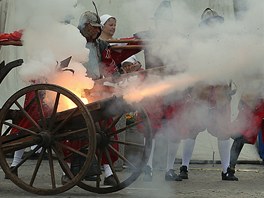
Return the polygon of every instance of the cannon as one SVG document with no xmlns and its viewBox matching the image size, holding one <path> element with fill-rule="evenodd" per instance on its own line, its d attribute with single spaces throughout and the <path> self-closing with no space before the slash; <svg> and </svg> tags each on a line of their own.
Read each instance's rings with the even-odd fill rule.
<svg viewBox="0 0 264 198">
<path fill-rule="evenodd" d="M 130 104 L 125 101 L 122 96 L 112 96 L 86 104 L 79 99 L 74 93 L 60 86 L 49 84 L 34 84 L 21 89 L 12 95 L 3 105 L 0 110 L 0 165 L 6 175 L 14 184 L 28 192 L 40 195 L 54 195 L 67 191 L 76 185 L 88 191 L 101 194 L 116 192 L 132 184 L 140 175 L 148 160 L 151 149 L 151 129 L 148 117 L 143 107 L 139 104 Z M 116 186 L 109 186 L 103 185 L 103 173 L 101 169 L 102 161 L 110 165 L 117 184 Z M 25 155 L 20 163 L 14 167 L 10 167 L 10 165 L 14 152 L 26 150 L 35 144 L 35 148 L 31 154 Z M 0 83 L 11 69 L 22 64 L 21 59 L 6 67 L 2 62 L 1 67 Z M 116 129 L 115 126 L 126 114 L 133 112 L 136 119 L 120 128 Z M 125 139 L 116 138 L 117 135 L 125 134 L 128 129 L 135 129 L 131 130 L 135 138 Z M 115 169 L 113 157 L 117 158 L 122 161 L 123 167 L 122 171 Z M 26 106 L 22 106 L 19 101 L 25 98 L 30 93 L 34 95 L 32 99 Z M 69 162 L 78 160 L 80 169 L 76 171 L 69 166 Z M 61 177 L 63 173 L 70 179 L 65 183 L 61 184 Z M 39 151 L 41 152 L 37 160 L 32 160 L 30 156 Z M 92 167 L 97 167 L 97 173 L 90 177 Z M 27 121 L 27 126 L 20 125 L 19 122 L 23 119 Z M 66 101 L 71 104 L 71 108 L 65 108 L 64 101 Z M 37 115 L 36 119 L 31 113 L 32 107 Z M 130 152 L 120 152 L 121 147 L 128 151 Z M 49 182 L 45 182 L 42 178 L 49 178 Z"/>
</svg>

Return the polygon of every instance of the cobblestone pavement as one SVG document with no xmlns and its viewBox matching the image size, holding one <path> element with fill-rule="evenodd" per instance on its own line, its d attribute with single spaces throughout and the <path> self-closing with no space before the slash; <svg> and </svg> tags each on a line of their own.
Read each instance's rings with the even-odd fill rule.
<svg viewBox="0 0 264 198">
<path fill-rule="evenodd" d="M 120 191 L 110 194 L 100 195 L 83 190 L 76 186 L 68 191 L 58 195 L 48 196 L 49 197 L 62 197 L 66 198 L 85 197 L 94 197 L 99 198 L 103 197 L 114 198 L 132 198 L 136 197 L 145 198 L 173 198 L 189 198 L 218 197 L 245 198 L 252 197 L 256 198 L 260 197 L 264 197 L 264 165 L 238 164 L 237 168 L 238 168 L 236 175 L 239 179 L 239 181 L 221 181 L 221 165 L 219 164 L 214 165 L 210 164 L 191 164 L 189 175 L 189 179 L 178 182 L 174 181 L 170 182 L 164 180 L 165 171 L 159 170 L 154 170 L 152 182 L 143 182 L 142 176 L 135 182 L 131 185 Z M 9 180 L 5 180 L 3 171 L 0 168 L 0 175 L 1 179 L 0 188 L 0 197 L 26 197 L 30 198 L 41 197 L 48 197 L 46 196 L 40 196 L 28 193 L 18 187 Z M 179 171 L 179 164 L 175 164 L 176 171 Z"/>
</svg>

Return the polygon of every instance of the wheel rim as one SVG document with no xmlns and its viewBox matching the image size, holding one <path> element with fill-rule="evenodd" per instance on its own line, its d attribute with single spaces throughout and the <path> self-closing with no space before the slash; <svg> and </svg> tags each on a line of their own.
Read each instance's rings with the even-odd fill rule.
<svg viewBox="0 0 264 198">
<path fill-rule="evenodd" d="M 137 112 L 137 119 L 130 123 L 125 126 L 122 126 L 114 132 L 111 132 L 111 127 L 115 126 L 116 123 L 120 122 L 120 119 L 124 118 L 124 114 L 116 117 L 112 119 L 112 123 L 105 128 L 100 128 L 99 132 L 97 131 L 97 141 L 99 137 L 96 154 L 98 161 L 97 163 L 101 165 L 102 163 L 102 156 L 105 155 L 105 160 L 109 164 L 116 182 L 117 182 L 117 186 L 110 186 L 104 185 L 104 174 L 98 175 L 96 181 L 88 181 L 82 180 L 82 182 L 78 184 L 78 186 L 88 191 L 103 194 L 114 192 L 118 191 L 128 186 L 134 182 L 140 175 L 142 171 L 146 164 L 150 154 L 152 144 L 151 141 L 152 137 L 151 136 L 152 133 L 148 117 L 144 110 L 140 107 L 136 107 L 134 112 Z M 111 158 L 111 153 L 117 155 L 120 163 L 123 164 L 123 168 L 121 172 L 115 167 Z M 126 135 L 126 140 L 118 140 L 112 139 L 115 133 L 119 134 L 119 139 L 121 134 Z M 119 147 L 124 146 L 127 152 L 123 153 L 116 150 L 114 145 L 118 145 Z M 100 124 L 96 123 L 96 127 Z"/>
<path fill-rule="evenodd" d="M 20 90 L 8 99 L 0 112 L 0 127 L 1 131 L 0 152 L 0 163 L 3 170 L 6 174 L 16 185 L 29 192 L 42 195 L 49 195 L 61 193 L 75 186 L 85 175 L 89 168 L 96 149 L 95 128 L 90 114 L 79 98 L 69 91 L 61 87 L 55 85 L 41 84 L 30 86 Z M 31 154 L 25 157 L 16 167 L 20 173 L 17 177 L 9 167 L 10 159 L 7 158 L 7 155 L 16 151 L 30 147 L 33 145 L 37 145 Z M 11 124 L 5 120 L 9 110 L 14 108 L 18 108 L 22 114 L 23 119 L 27 119 L 30 124 L 30 128 L 21 127 L 16 124 Z M 77 174 L 73 174 L 67 164 L 72 155 L 78 155 L 84 157 L 84 163 L 81 170 Z M 34 101 L 24 108 L 17 102 L 29 93 L 35 93 Z M 57 112 L 64 107 L 61 102 L 66 100 L 76 106 L 73 109 Z M 61 176 L 63 172 L 72 179 L 65 184 L 61 186 Z M 29 112 L 32 107 L 39 110 L 37 121 Z M 29 159 L 39 150 L 41 150 L 39 157 L 35 160 Z M 81 121 L 83 128 L 76 128 L 73 123 L 76 123 Z M 50 177 L 50 183 L 43 182 L 43 177 Z M 80 146 L 75 145 L 80 144 L 85 145 L 86 150 L 80 150 Z M 13 134 L 11 129 L 19 130 L 19 133 Z M 45 96 L 45 104 L 43 104 L 41 98 Z M 43 160 L 46 154 L 47 160 Z M 47 103 L 50 106 L 47 108 Z"/>
</svg>

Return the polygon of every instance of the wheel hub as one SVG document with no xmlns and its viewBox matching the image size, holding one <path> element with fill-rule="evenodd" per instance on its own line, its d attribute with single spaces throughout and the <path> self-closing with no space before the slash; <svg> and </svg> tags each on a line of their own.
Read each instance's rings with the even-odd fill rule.
<svg viewBox="0 0 264 198">
<path fill-rule="evenodd" d="M 39 143 L 43 146 L 41 147 L 49 147 L 52 143 L 52 134 L 51 136 L 50 132 L 46 131 L 42 131 L 39 135 L 41 138 L 41 142 Z"/>
<path fill-rule="evenodd" d="M 101 148 L 104 148 L 108 146 L 110 141 L 110 139 L 108 135 L 103 131 L 98 131 L 100 132 L 97 132 L 96 136 L 97 142 L 97 146 Z"/>
</svg>

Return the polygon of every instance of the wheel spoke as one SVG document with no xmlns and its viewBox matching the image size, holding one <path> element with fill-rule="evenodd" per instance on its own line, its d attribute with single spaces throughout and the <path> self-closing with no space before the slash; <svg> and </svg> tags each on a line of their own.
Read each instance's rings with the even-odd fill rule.
<svg viewBox="0 0 264 198">
<path fill-rule="evenodd" d="M 127 162 L 130 166 L 136 170 L 137 169 L 135 165 L 134 165 L 127 159 L 119 152 L 114 148 L 110 145 L 108 145 L 110 150 L 111 150 L 120 157 L 123 161 Z"/>
<path fill-rule="evenodd" d="M 46 151 L 46 149 L 42 148 L 41 151 L 40 155 L 37 161 L 37 163 L 34 170 L 32 177 L 31 176 L 30 186 L 33 186 L 33 184 L 36 178 L 36 176 L 40 167 L 42 161 L 44 157 L 44 155 Z"/>
<path fill-rule="evenodd" d="M 52 152 L 51 148 L 49 148 L 47 149 L 48 153 L 48 158 L 50 170 L 51 178 L 52 188 L 54 189 L 56 188 L 55 175 L 54 166 Z"/>
<path fill-rule="evenodd" d="M 129 129 L 138 125 L 142 123 L 144 120 L 139 120 L 141 121 L 138 121 L 126 126 L 126 127 L 121 128 L 113 132 L 107 134 L 110 136 L 114 136 L 115 134 L 119 134 L 127 130 L 128 129 Z"/>
<path fill-rule="evenodd" d="M 58 134 L 54 135 L 55 139 L 58 140 L 66 138 L 71 139 L 70 137 L 75 137 L 75 139 L 77 135 L 80 134 L 81 134 L 87 131 L 89 129 L 87 128 L 82 128 L 82 129 L 71 131 Z M 83 137 L 78 137 L 78 139 L 80 139 Z"/>
<path fill-rule="evenodd" d="M 79 150 L 86 149 L 88 150 L 89 146 L 89 144 L 86 144 L 82 146 Z M 65 155 L 65 159 L 64 157 L 65 160 L 72 156 L 73 154 L 73 152 L 69 153 L 71 154 Z M 70 148 L 72 148 L 71 146 Z M 86 156 L 86 155 L 85 154 L 85 156 Z"/>
<path fill-rule="evenodd" d="M 5 120 L 4 124 L 13 128 L 19 129 L 21 131 L 25 131 L 31 133 L 29 134 L 37 135 L 37 133 L 36 132 L 29 129 L 24 128 L 12 123 L 6 122 Z"/>
<path fill-rule="evenodd" d="M 50 117 L 50 121 L 49 130 L 50 130 L 50 132 L 53 127 L 56 119 L 55 120 L 56 116 L 56 115 L 58 108 L 60 96 L 60 93 L 57 93 L 53 108 L 53 110 Z"/>
<path fill-rule="evenodd" d="M 110 131 L 114 126 L 115 128 L 115 126 L 121 118 L 123 116 L 121 115 L 119 116 L 117 116 L 110 125 L 110 126 L 105 129 L 106 132 L 110 132 Z"/>
<path fill-rule="evenodd" d="M 12 167 L 12 171 L 19 168 L 21 166 L 34 154 L 37 150 L 41 148 L 42 147 L 38 145 L 35 149 L 34 147 L 32 154 L 28 156 L 22 158 L 22 159 L 13 169 Z"/>
<path fill-rule="evenodd" d="M 36 127 L 39 131 L 41 131 L 41 127 L 36 123 L 38 122 L 35 122 L 35 121 L 24 109 L 16 100 L 15 103 L 17 106 L 25 116 L 31 123 L 32 125 Z"/>
<path fill-rule="evenodd" d="M 83 153 L 78 150 L 74 149 L 73 148 L 59 142 L 56 143 L 61 147 L 71 151 L 74 153 L 86 158 L 86 154 Z"/>
<path fill-rule="evenodd" d="M 75 108 L 74 110 L 70 112 L 68 116 L 56 127 L 57 128 L 53 130 L 53 134 L 54 134 L 62 127 L 69 121 L 78 110 L 78 108 Z"/>
<path fill-rule="evenodd" d="M 34 103 L 36 99 L 36 97 L 33 97 L 31 101 L 29 103 L 24 109 L 26 110 L 24 111 L 28 111 L 30 108 Z"/>
<path fill-rule="evenodd" d="M 99 152 L 98 157 L 98 164 L 101 165 L 102 159 L 102 150 L 100 150 L 102 149 L 98 150 L 98 154 Z M 96 188 L 100 188 L 100 175 L 97 175 L 96 186 Z"/>
<path fill-rule="evenodd" d="M 140 144 L 132 142 L 129 142 L 117 140 L 110 140 L 111 143 L 124 144 L 122 145 L 133 146 L 143 148 L 146 146 L 144 144 Z"/>
<path fill-rule="evenodd" d="M 29 136 L 30 137 L 25 137 L 17 139 L 16 140 L 12 142 L 13 141 L 6 142 L 3 144 L 2 145 L 2 151 L 3 149 L 4 153 L 7 153 L 19 150 L 24 149 L 31 146 L 36 144 L 36 139 Z M 17 141 L 18 140 L 20 141 Z"/>
<path fill-rule="evenodd" d="M 70 178 L 72 179 L 74 176 L 71 171 L 68 165 L 64 159 L 62 158 L 63 154 L 63 152 L 58 150 L 57 147 L 58 146 L 54 147 L 53 146 L 53 151 L 54 151 L 58 159 L 60 165 L 63 170 L 66 174 Z"/>
<path fill-rule="evenodd" d="M 105 148 L 104 150 L 106 154 L 106 157 L 109 163 L 109 165 L 113 173 L 113 175 L 118 184 L 120 184 L 120 182 L 115 170 L 113 166 L 113 163 L 108 150 Z"/>
<path fill-rule="evenodd" d="M 46 119 L 44 115 L 44 112 L 42 103 L 40 97 L 39 92 L 37 89 L 35 92 L 37 104 L 38 106 L 38 110 L 40 114 L 40 120 L 42 121 L 42 125 L 44 129 L 47 129 L 47 124 Z"/>
</svg>

